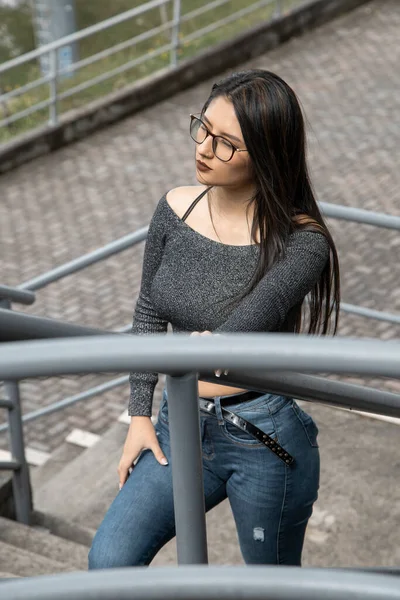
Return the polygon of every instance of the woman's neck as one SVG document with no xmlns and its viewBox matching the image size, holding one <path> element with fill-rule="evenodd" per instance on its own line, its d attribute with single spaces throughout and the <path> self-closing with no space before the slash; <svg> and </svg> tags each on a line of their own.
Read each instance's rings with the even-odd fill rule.
<svg viewBox="0 0 400 600">
<path fill-rule="evenodd" d="M 213 207 L 216 212 L 221 215 L 234 217 L 239 216 L 247 212 L 249 204 L 255 193 L 255 186 L 251 184 L 245 187 L 233 188 L 218 186 L 212 187 L 209 193 L 210 200 Z"/>
</svg>

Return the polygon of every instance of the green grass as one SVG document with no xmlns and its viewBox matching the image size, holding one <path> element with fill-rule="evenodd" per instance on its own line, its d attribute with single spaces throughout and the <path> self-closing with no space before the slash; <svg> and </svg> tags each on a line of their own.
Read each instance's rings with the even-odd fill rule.
<svg viewBox="0 0 400 600">
<path fill-rule="evenodd" d="M 92 86 L 59 102 L 58 107 L 58 115 L 83 106 L 92 101 L 135 82 L 161 69 L 170 66 L 170 52 L 164 53 L 107 80 Z M 82 59 L 120 43 L 161 24 L 165 19 L 172 20 L 172 3 L 169 3 L 164 12 L 158 8 L 145 13 L 139 18 L 133 19 L 82 40 L 79 44 L 79 58 Z M 121 51 L 81 69 L 72 76 L 62 79 L 58 83 L 59 93 L 67 90 L 161 47 L 169 42 L 169 30 L 126 50 Z M 178 51 L 179 61 L 193 56 L 203 49 L 234 36 L 257 24 L 270 19 L 273 13 L 273 4 L 250 14 L 205 35 L 189 43 L 182 43 Z M 143 3 L 141 0 L 76 0 L 77 29 L 81 29 Z M 16 46 L 24 53 L 34 48 L 34 40 L 29 6 L 29 2 L 24 2 L 19 9 L 0 8 L 0 23 L 5 23 Z M 181 39 L 194 32 L 248 6 L 253 0 L 230 0 L 226 4 L 189 20 L 182 24 L 180 32 Z M 3 91 L 9 91 L 41 77 L 38 61 L 34 61 L 8 71 L 0 77 L 0 86 Z M 48 122 L 48 109 L 45 108 L 0 129 L 0 143 L 8 140 L 15 136 Z M 46 84 L 8 101 L 6 107 L 0 103 L 0 119 L 3 118 L 2 109 L 6 108 L 6 114 L 12 115 L 49 98 L 49 86 Z M 209 0 L 182 0 L 182 15 L 186 14 L 209 3 Z M 0 60 L 7 60 L 7 49 L 0 43 Z M 300 3 L 301 0 L 284 0 L 284 9 Z"/>
</svg>

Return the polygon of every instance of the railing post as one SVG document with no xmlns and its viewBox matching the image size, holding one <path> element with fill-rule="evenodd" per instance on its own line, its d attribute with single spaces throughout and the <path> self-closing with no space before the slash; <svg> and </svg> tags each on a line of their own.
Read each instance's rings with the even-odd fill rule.
<svg viewBox="0 0 400 600">
<path fill-rule="evenodd" d="M 171 51 L 171 67 L 176 67 L 178 63 L 179 36 L 180 29 L 181 7 L 181 0 L 173 0 L 173 21 L 171 41 L 172 46 Z"/>
<path fill-rule="evenodd" d="M 275 16 L 276 18 L 280 18 L 282 16 L 283 10 L 283 0 L 276 0 L 275 3 L 276 7 L 275 12 Z"/>
<path fill-rule="evenodd" d="M 32 507 L 31 487 L 30 483 L 29 468 L 26 461 L 21 407 L 18 381 L 4 381 L 4 388 L 7 398 L 12 402 L 13 408 L 8 410 L 9 432 L 9 441 L 12 458 L 18 462 L 20 466 L 13 474 L 12 485 L 16 520 L 25 524 L 30 524 Z M 11 302 L 8 300 L 0 299 L 0 307 L 12 310 Z"/>
<path fill-rule="evenodd" d="M 16 520 L 25 524 L 30 524 L 32 507 L 31 490 L 28 464 L 26 462 L 20 398 L 18 381 L 5 381 L 4 385 L 7 397 L 13 402 L 13 407 L 9 412 L 9 438 L 12 457 L 20 464 L 20 468 L 13 473 L 13 478 L 12 482 Z"/>
<path fill-rule="evenodd" d="M 190 373 L 182 376 L 167 376 L 167 387 L 172 469 L 174 504 L 177 544 L 177 550 L 178 564 L 208 564 L 207 549 L 204 492 L 200 424 L 198 401 L 198 393 L 197 374 Z"/>
<path fill-rule="evenodd" d="M 57 83 L 58 61 L 58 53 L 57 49 L 52 49 L 49 53 L 50 72 L 49 93 L 50 98 L 49 113 L 49 121 L 50 125 L 56 125 L 58 121 L 57 98 Z"/>
</svg>

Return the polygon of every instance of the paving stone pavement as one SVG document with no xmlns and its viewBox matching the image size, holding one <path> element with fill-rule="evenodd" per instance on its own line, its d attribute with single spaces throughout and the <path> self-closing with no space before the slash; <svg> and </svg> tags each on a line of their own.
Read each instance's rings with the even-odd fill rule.
<svg viewBox="0 0 400 600">
<path fill-rule="evenodd" d="M 188 135 L 188 114 L 199 110 L 210 90 L 212 81 L 207 81 L 81 141 L 21 167 L 0 177 L 0 282 L 10 285 L 18 284 L 146 225 L 161 195 L 174 186 L 195 183 L 192 143 Z M 400 59 L 400 2 L 396 0 L 375 0 L 328 24 L 245 64 L 242 68 L 261 67 L 277 72 L 293 86 L 301 99 L 309 124 L 309 153 L 313 179 L 319 200 L 400 215 L 400 173 L 398 165 L 400 141 L 400 80 L 398 74 Z M 108 329 L 117 328 L 130 322 L 139 286 L 143 244 L 39 291 L 35 306 L 18 310 Z M 342 296 L 344 301 L 386 311 L 400 312 L 400 237 L 397 232 L 332 220 L 330 224 L 339 252 L 342 269 Z M 126 386 L 25 426 L 26 444 L 39 450 L 53 451 L 75 426 L 101 435 L 127 405 L 128 390 Z M 24 414 L 105 381 L 107 376 L 82 376 L 23 381 L 21 388 Z M 390 324 L 342 314 L 340 335 L 398 339 L 400 329 Z M 400 392 L 400 381 L 368 379 L 370 385 Z M 3 433 L 0 437 L 0 447 L 7 448 L 7 439 Z"/>
</svg>

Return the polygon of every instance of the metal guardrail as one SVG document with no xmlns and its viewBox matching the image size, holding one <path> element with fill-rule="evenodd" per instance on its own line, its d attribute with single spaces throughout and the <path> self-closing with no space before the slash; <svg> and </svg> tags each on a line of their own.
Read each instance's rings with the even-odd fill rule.
<svg viewBox="0 0 400 600">
<path fill-rule="evenodd" d="M 155 371 L 177 375 L 188 372 L 197 372 L 216 368 L 234 370 L 238 369 L 285 372 L 289 371 L 314 373 L 371 374 L 384 377 L 400 378 L 400 344 L 396 341 L 386 341 L 371 339 L 330 338 L 312 337 L 305 334 L 246 334 L 242 333 L 199 338 L 192 338 L 184 334 L 136 336 L 128 335 L 104 335 L 64 339 L 6 342 L 0 345 L 0 379 L 18 379 L 26 377 L 34 377 L 106 372 Z M 218 381 L 226 380 L 225 376 L 221 376 Z"/>
<path fill-rule="evenodd" d="M 130 600 L 134 599 L 147 600 L 200 600 L 217 598 L 221 600 L 321 600 L 400 600 L 399 574 L 393 569 L 328 569 L 285 567 L 264 567 L 256 566 L 236 567 L 219 566 L 199 567 L 178 567 L 158 568 L 112 569 L 92 571 L 87 573 L 71 573 L 2 582 L 0 588 L 0 600 L 54 600 L 56 591 L 57 600 L 116 600 Z"/>
<path fill-rule="evenodd" d="M 9 423 L 0 426 L 0 433 L 9 429 L 13 443 L 13 460 L 0 463 L 0 468 L 13 470 L 16 492 L 17 518 L 25 522 L 29 521 L 28 505 L 31 499 L 28 493 L 24 505 L 22 489 L 29 490 L 29 474 L 25 456 L 22 424 L 61 410 L 76 403 L 126 384 L 129 378 L 123 376 L 104 383 L 25 415 L 21 418 L 21 412 L 18 381 L 6 382 L 5 390 L 8 397 L 0 399 L 0 408 L 7 408 L 9 412 Z M 328 402 L 349 408 L 355 406 L 352 402 L 358 402 L 357 409 L 366 412 L 376 412 L 393 416 L 393 412 L 386 412 L 385 403 L 393 401 L 396 407 L 397 399 L 388 397 L 387 393 L 348 384 L 339 384 L 344 387 L 326 388 L 327 382 L 316 378 L 304 380 L 305 375 L 285 373 L 284 379 L 275 378 L 259 381 L 253 372 L 251 379 L 243 375 L 230 373 L 229 378 L 225 379 L 226 383 L 261 390 L 275 390 L 280 393 L 292 394 L 301 399 Z M 11 310 L 11 302 L 32 303 L 35 297 L 32 292 L 88 267 L 129 248 L 146 239 L 148 226 L 28 281 L 15 288 L 0 285 L 0 307 Z M 2 329 L 2 339 L 32 339 L 57 335 L 69 336 L 96 335 L 104 332 L 49 319 L 41 319 L 26 315 L 5 313 L 0 309 L 0 321 Z M 400 217 L 337 205 L 333 205 L 321 202 L 320 206 L 325 216 L 357 222 L 400 231 Z M 341 303 L 342 310 L 369 318 L 373 318 L 394 323 L 400 323 L 400 315 L 393 314 L 353 305 Z M 116 333 L 130 332 L 131 325 L 120 328 Z M 360 402 L 361 390 L 364 395 L 364 402 Z M 204 374 L 204 380 L 214 381 L 208 377 Z M 377 411 L 375 403 L 380 403 Z M 347 405 L 346 397 L 351 402 Z"/>
<path fill-rule="evenodd" d="M 54 127 L 59 121 L 58 101 L 65 99 L 127 71 L 167 52 L 170 54 L 169 69 L 175 69 L 178 63 L 178 51 L 180 47 L 204 36 L 219 28 L 234 22 L 260 9 L 271 5 L 275 17 L 282 14 L 282 2 L 278 0 L 259 0 L 216 21 L 205 27 L 198 27 L 195 32 L 185 36 L 180 36 L 181 25 L 208 12 L 212 13 L 216 8 L 229 4 L 230 0 L 215 0 L 185 14 L 181 11 L 181 0 L 151 0 L 137 7 L 43 46 L 0 65 L 0 75 L 12 69 L 47 55 L 51 69 L 50 73 L 0 96 L 0 104 L 6 107 L 8 102 L 43 85 L 48 85 L 49 91 L 48 98 L 32 105 L 27 108 L 0 120 L 0 127 L 5 127 L 40 110 L 49 109 L 49 125 Z M 57 54 L 60 48 L 76 43 L 93 35 L 106 31 L 112 27 L 136 18 L 156 8 L 169 6 L 172 11 L 171 20 L 102 51 L 59 69 Z M 158 42 L 156 49 L 148 51 L 143 55 L 127 61 L 123 64 L 89 79 L 62 92 L 57 89 L 60 77 L 77 72 L 81 69 L 152 38 L 163 32 L 169 32 L 170 42 L 161 46 Z M 298 6 L 311 0 L 297 0 Z"/>
<path fill-rule="evenodd" d="M 0 306 L 2 300 L 5 302 L 14 302 L 27 305 L 30 305 L 34 303 L 36 298 L 35 294 L 29 291 L 20 290 L 18 289 L 3 285 L 0 285 Z"/>
<path fill-rule="evenodd" d="M 112 335 L 77 339 L 59 339 L 22 342 L 6 342 L 0 346 L 0 378 L 15 381 L 27 377 L 95 372 L 155 371 L 167 374 L 167 382 L 173 489 L 178 559 L 179 564 L 207 564 L 207 550 L 199 411 L 198 406 L 198 371 L 219 368 L 233 370 L 242 368 L 255 375 L 258 370 L 258 386 L 263 385 L 264 372 L 300 371 L 311 372 L 370 374 L 400 378 L 400 353 L 398 343 L 375 340 L 354 340 L 339 338 L 312 338 L 306 335 L 265 334 L 232 334 L 209 338 L 192 338 L 184 334 L 141 336 Z M 378 402 L 370 393 L 369 408 L 382 413 L 388 406 L 390 414 L 400 416 L 400 397 L 391 394 L 384 399 L 377 391 Z M 359 408 L 355 393 L 344 399 L 349 406 Z M 326 389 L 337 393 L 338 382 L 326 381 Z M 266 385 L 262 391 L 269 391 Z M 331 404 L 336 403 L 331 396 Z"/>
</svg>

